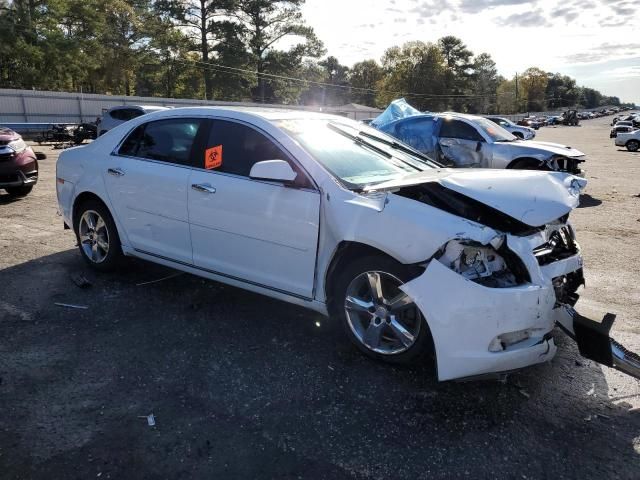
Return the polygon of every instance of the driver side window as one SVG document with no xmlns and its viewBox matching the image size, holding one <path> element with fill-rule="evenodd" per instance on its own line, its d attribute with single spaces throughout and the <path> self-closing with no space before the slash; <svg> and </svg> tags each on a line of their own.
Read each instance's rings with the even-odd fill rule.
<svg viewBox="0 0 640 480">
<path fill-rule="evenodd" d="M 268 137 L 255 129 L 241 123 L 224 120 L 212 120 L 210 132 L 205 145 L 205 156 L 196 164 L 198 168 L 248 177 L 254 164 L 266 160 L 283 160 L 288 162 L 294 171 L 298 173 L 296 180 L 292 183 L 297 187 L 310 189 L 313 185 L 298 165 L 291 161 L 289 155 L 283 151 L 281 147 Z"/>
</svg>

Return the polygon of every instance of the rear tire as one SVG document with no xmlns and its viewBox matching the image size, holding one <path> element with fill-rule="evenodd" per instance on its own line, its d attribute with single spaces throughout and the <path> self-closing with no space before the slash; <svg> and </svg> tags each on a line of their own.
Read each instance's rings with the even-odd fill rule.
<svg viewBox="0 0 640 480">
<path fill-rule="evenodd" d="M 10 187 L 6 188 L 7 193 L 12 197 L 16 197 L 17 198 L 26 196 L 32 191 L 33 187 L 33 185 L 26 185 L 28 186 L 14 187 Z"/>
<path fill-rule="evenodd" d="M 107 207 L 97 199 L 89 199 L 81 204 L 76 210 L 74 218 L 74 230 L 82 258 L 93 268 L 102 271 L 110 271 L 119 267 L 122 263 L 124 258 L 118 233 L 115 223 Z"/>
<path fill-rule="evenodd" d="M 627 142 L 626 146 L 627 150 L 631 152 L 635 152 L 639 150 L 640 148 L 640 141 L 636 140 L 631 140 Z"/>
<path fill-rule="evenodd" d="M 415 277 L 418 272 L 388 257 L 380 255 L 370 255 L 357 258 L 337 269 L 331 281 L 329 309 L 333 317 L 339 319 L 349 339 L 362 353 L 371 358 L 395 364 L 409 364 L 433 351 L 433 344 L 427 323 L 419 309 L 408 296 L 401 291 L 398 287 Z"/>
</svg>

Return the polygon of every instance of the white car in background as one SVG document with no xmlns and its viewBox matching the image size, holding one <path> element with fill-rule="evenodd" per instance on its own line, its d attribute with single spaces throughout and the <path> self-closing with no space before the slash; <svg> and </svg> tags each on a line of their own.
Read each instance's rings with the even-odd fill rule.
<svg viewBox="0 0 640 480">
<path fill-rule="evenodd" d="M 146 114 L 170 109 L 168 107 L 154 106 L 122 105 L 124 106 L 119 106 L 113 107 L 104 112 L 98 126 L 98 136 L 100 136 L 119 125 L 128 121 Z"/>
<path fill-rule="evenodd" d="M 640 150 L 640 130 L 634 130 L 630 132 L 618 132 L 615 138 L 615 145 L 618 146 L 626 147 L 627 150 L 631 152 L 636 152 Z M 621 122 L 618 122 L 617 126 Z"/>
<path fill-rule="evenodd" d="M 497 124 L 515 136 L 521 139 L 525 140 L 529 140 L 535 138 L 536 134 L 535 130 L 533 128 L 516 125 L 515 123 L 510 120 L 503 117 L 487 116 L 486 118 L 491 121 Z"/>
<path fill-rule="evenodd" d="M 352 342 L 368 356 L 398 363 L 412 362 L 428 352 L 436 356 L 438 379 L 445 380 L 516 369 L 548 360 L 557 352 L 552 333 L 556 320 L 571 330 L 577 288 L 583 283 L 582 256 L 568 218 L 586 181 L 569 174 L 554 172 L 445 169 L 413 149 L 366 125 L 341 117 L 296 111 L 199 107 L 157 112 L 118 126 L 89 145 L 63 151 L 57 163 L 57 197 L 65 224 L 75 231 L 81 255 L 88 264 L 101 271 L 116 267 L 127 256 L 137 257 L 302 306 L 340 320 Z"/>
</svg>

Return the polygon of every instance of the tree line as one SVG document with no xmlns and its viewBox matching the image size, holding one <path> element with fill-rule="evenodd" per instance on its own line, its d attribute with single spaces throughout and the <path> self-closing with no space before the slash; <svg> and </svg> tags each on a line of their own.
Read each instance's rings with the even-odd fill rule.
<svg viewBox="0 0 640 480">
<path fill-rule="evenodd" d="M 327 56 L 322 42 L 304 21 L 301 11 L 304 0 L 0 0 L 0 87 L 178 98 L 192 98 L 289 104 L 342 105 L 350 102 L 383 108 L 390 100 L 402 96 L 420 110 L 450 110 L 474 113 L 513 113 L 580 106 L 586 108 L 620 104 L 618 97 L 608 97 L 593 89 L 578 86 L 573 78 L 533 67 L 510 79 L 500 76 L 489 53 L 474 54 L 458 37 L 446 36 L 435 42 L 414 41 L 387 49 L 380 61 L 368 58 L 347 68 L 335 56 Z"/>
</svg>

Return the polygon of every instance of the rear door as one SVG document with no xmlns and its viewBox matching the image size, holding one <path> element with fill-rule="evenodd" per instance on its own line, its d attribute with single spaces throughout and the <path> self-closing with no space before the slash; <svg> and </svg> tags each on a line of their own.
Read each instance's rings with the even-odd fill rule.
<svg viewBox="0 0 640 480">
<path fill-rule="evenodd" d="M 155 121 L 140 125 L 127 136 L 122 144 L 105 163 L 103 174 L 109 197 L 119 221 L 124 228 L 130 244 L 137 251 L 187 263 L 192 263 L 192 253 L 188 220 L 187 199 L 188 184 L 195 142 L 200 126 L 205 123 L 202 119 L 174 118 Z"/>
<path fill-rule="evenodd" d="M 459 167 L 488 167 L 491 159 L 487 157 L 489 153 L 484 137 L 471 125 L 461 120 L 450 118 L 443 118 L 441 124 L 439 135 L 439 144 L 441 148 L 442 154 L 449 163 Z"/>
<path fill-rule="evenodd" d="M 189 218 L 195 265 L 208 271 L 261 286 L 306 298 L 312 298 L 319 227 L 320 195 L 309 178 L 289 154 L 269 136 L 250 125 L 234 121 L 218 119 L 212 121 L 202 158 L 198 159 L 189 181 Z M 249 173 L 254 163 L 265 160 L 287 160 L 298 175 L 294 184 L 286 185 L 276 182 L 251 179 Z"/>
</svg>

